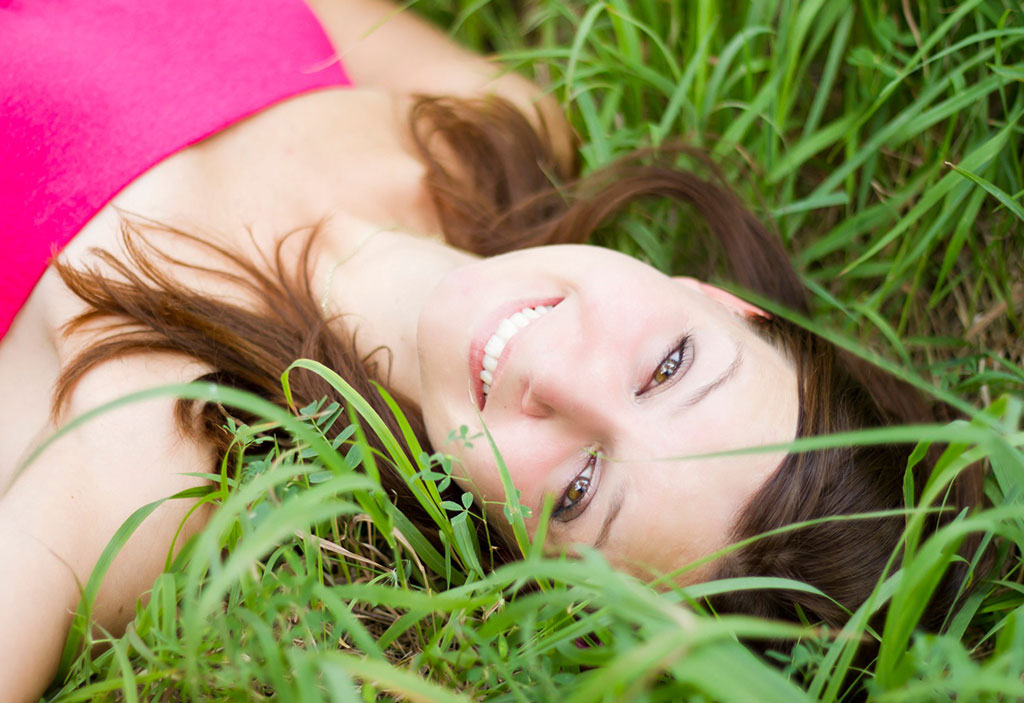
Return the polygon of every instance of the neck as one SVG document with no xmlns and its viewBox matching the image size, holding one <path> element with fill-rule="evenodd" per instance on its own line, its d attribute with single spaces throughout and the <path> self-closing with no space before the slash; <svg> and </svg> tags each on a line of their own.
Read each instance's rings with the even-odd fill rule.
<svg viewBox="0 0 1024 703">
<path fill-rule="evenodd" d="M 472 261 L 475 257 L 439 241 L 396 231 L 378 230 L 366 226 L 346 227 L 344 233 L 328 237 L 325 250 L 318 258 L 318 274 L 328 287 L 328 310 L 340 314 L 348 332 L 354 336 L 356 351 L 360 357 L 377 363 L 380 375 L 390 390 L 401 393 L 420 406 L 419 362 L 417 353 L 416 334 L 421 310 L 428 295 L 448 272 Z"/>
</svg>

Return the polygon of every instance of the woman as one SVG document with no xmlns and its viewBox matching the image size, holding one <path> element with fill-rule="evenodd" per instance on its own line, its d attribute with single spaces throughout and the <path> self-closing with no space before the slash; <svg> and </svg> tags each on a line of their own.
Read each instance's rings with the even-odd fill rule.
<svg viewBox="0 0 1024 703">
<path fill-rule="evenodd" d="M 27 43 L 4 56 L 0 76 L 37 76 L 4 95 L 8 131 L 29 136 L 8 142 L 3 228 L 18 272 L 5 292 L 10 327 L 0 345 L 0 387 L 9 399 L 0 420 L 12 439 L 0 448 L 5 491 L 0 508 L 0 558 L 19 577 L 0 584 L 3 632 L 33 632 L 29 640 L 4 640 L 0 672 L 12 701 L 38 695 L 52 676 L 80 589 L 114 531 L 140 506 L 197 485 L 226 448 L 223 408 L 154 400 L 120 407 L 64 434 L 20 473 L 16 470 L 37 445 L 79 414 L 136 390 L 202 378 L 252 390 L 283 404 L 279 374 L 296 357 L 313 357 L 336 369 L 389 416 L 370 379 L 383 381 L 434 447 L 457 456 L 461 482 L 484 501 L 500 534 L 502 492 L 490 447 L 447 439 L 461 424 L 491 432 L 535 525 L 546 495 L 555 501 L 548 541 L 552 550 L 590 543 L 620 567 L 646 577 L 674 572 L 743 537 L 816 516 L 901 507 L 903 447 L 844 448 L 791 457 L 776 451 L 679 462 L 664 459 L 790 441 L 793 437 L 931 417 L 921 401 L 815 338 L 722 290 L 691 279 L 673 279 L 621 254 L 585 247 L 527 247 L 583 241 L 610 215 L 643 196 L 669 197 L 694 204 L 729 257 L 733 281 L 799 312 L 807 309 L 802 287 L 779 246 L 726 189 L 685 172 L 627 163 L 582 184 L 556 191 L 576 174 L 571 134 L 556 106 L 535 86 L 462 51 L 415 17 L 373 0 L 271 3 L 254 14 L 247 2 L 177 3 L 172 11 L 111 2 L 98 11 L 4 8 L 4 35 Z M 902 519 L 827 524 L 802 532 L 800 541 L 778 536 L 678 575 L 682 582 L 739 574 L 782 575 L 808 581 L 839 602 L 779 591 L 724 598 L 717 607 L 790 618 L 802 610 L 833 624 L 865 598 L 901 535 Z M 181 500 L 164 503 L 135 533 L 109 572 L 92 611 L 98 625 L 118 632 L 163 567 L 166 550 L 183 520 L 185 538 L 203 527 L 209 510 Z M 303 404 L 331 393 L 319 379 L 296 373 L 296 393 Z M 383 477 L 401 504 L 409 494 L 399 477 Z M 958 583 L 951 578 L 935 609 L 939 613 Z M 80 43 L 60 54 L 69 26 Z M 974 486 L 962 486 L 957 502 L 971 504 Z M 47 40 L 53 53 L 26 50 Z M 60 250 L 55 266 L 45 267 L 52 248 Z M 455 99 L 413 98 L 423 92 Z"/>
</svg>

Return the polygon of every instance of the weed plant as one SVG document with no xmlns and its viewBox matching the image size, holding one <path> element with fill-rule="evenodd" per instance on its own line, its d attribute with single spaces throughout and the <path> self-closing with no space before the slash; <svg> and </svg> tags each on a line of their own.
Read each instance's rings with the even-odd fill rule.
<svg viewBox="0 0 1024 703">
<path fill-rule="evenodd" d="M 49 694 L 53 701 L 136 700 L 427 701 L 872 701 L 1024 700 L 1024 503 L 1022 331 L 1024 327 L 1024 9 L 1017 1 L 745 0 L 611 0 L 604 2 L 440 0 L 413 7 L 477 50 L 500 53 L 511 67 L 537 77 L 566 107 L 581 141 L 586 171 L 635 149 L 681 143 L 706 150 L 743 197 L 784 241 L 814 298 L 815 315 L 803 323 L 958 408 L 966 418 L 948 426 L 889 429 L 815 441 L 839 443 L 899 440 L 946 447 L 939 463 L 913 469 L 933 472 L 921 509 L 938 503 L 951 477 L 973 463 L 986 467 L 989 508 L 961 518 L 920 544 L 921 512 L 908 513 L 906 549 L 843 632 L 734 616 L 714 617 L 690 605 L 720 589 L 807 586 L 750 579 L 660 591 L 614 571 L 594 552 L 576 559 L 546 558 L 526 536 L 514 494 L 505 505 L 524 557 L 492 570 L 489 546 L 471 529 L 482 509 L 467 493 L 454 502 L 439 495 L 450 484 L 451 460 L 396 437 L 385 454 L 371 452 L 364 438 L 383 427 L 343 380 L 317 367 L 344 394 L 345 404 L 283 410 L 238 393 L 198 385 L 161 391 L 214 399 L 260 413 L 266 425 L 233 427 L 237 449 L 204 499 L 220 505 L 208 528 L 170 564 L 122 638 L 91 630 L 83 604 L 65 651 L 62 684 Z M 628 214 L 599 240 L 677 274 L 702 253 L 702 233 L 675 210 L 652 208 Z M 970 572 L 974 592 L 951 612 L 940 635 L 917 630 L 921 609 L 954 548 L 967 532 L 979 532 L 997 553 L 995 573 Z M 437 524 L 440 541 L 432 543 L 390 504 L 373 477 L 383 463 L 401 470 Z M 792 651 L 754 655 L 739 639 L 793 641 Z M 876 659 L 854 666 L 864 638 L 880 640 Z M 108 549 L 108 559 L 152 506 L 139 511 Z M 267 438 L 272 424 L 296 437 L 287 447 Z M 888 605 L 884 628 L 870 630 L 867 617 Z M 325 427 L 357 420 L 330 442 Z M 94 595 L 105 561 L 85 590 Z M 105 652 L 81 645 L 106 642 Z"/>
</svg>

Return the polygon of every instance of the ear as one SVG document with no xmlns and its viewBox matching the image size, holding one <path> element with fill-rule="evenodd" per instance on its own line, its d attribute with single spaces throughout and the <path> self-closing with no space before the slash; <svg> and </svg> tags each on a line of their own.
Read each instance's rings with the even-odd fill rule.
<svg viewBox="0 0 1024 703">
<path fill-rule="evenodd" d="M 722 289 L 715 286 L 690 277 L 674 277 L 677 282 L 723 305 L 732 312 L 745 318 L 749 318 L 757 316 L 767 318 L 772 317 L 762 309 Z"/>
</svg>

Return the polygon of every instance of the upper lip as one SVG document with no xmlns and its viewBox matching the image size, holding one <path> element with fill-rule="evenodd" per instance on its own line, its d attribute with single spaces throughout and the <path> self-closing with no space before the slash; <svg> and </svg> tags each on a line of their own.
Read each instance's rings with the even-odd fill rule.
<svg viewBox="0 0 1024 703">
<path fill-rule="evenodd" d="M 517 300 L 503 305 L 494 310 L 476 330 L 472 337 L 468 362 L 474 398 L 478 409 L 483 411 L 485 400 L 480 374 L 484 353 L 484 347 L 496 330 L 501 321 L 524 308 L 534 308 L 544 305 L 556 306 L 563 298 L 544 297 Z M 521 334 L 529 328 L 525 328 L 510 339 L 501 352 L 491 385 L 491 395 L 493 395 L 501 377 L 504 365 L 513 345 L 519 341 Z"/>
</svg>

